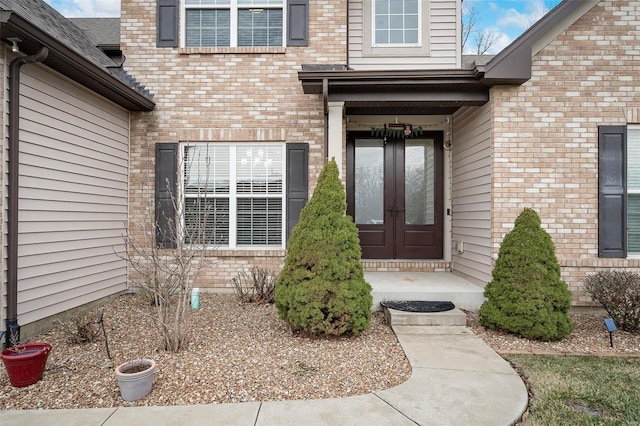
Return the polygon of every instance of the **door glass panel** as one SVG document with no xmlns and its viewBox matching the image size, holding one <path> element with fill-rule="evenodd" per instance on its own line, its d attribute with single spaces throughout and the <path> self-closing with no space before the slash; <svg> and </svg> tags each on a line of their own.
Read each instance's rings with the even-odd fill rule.
<svg viewBox="0 0 640 426">
<path fill-rule="evenodd" d="M 354 172 L 355 194 L 355 220 L 356 224 L 384 224 L 384 183 L 383 179 L 384 175 L 384 144 L 382 140 L 378 139 L 359 139 L 355 141 L 355 168 Z"/>
<path fill-rule="evenodd" d="M 405 224 L 414 224 L 429 225 L 434 224 L 435 213 L 434 209 L 435 203 L 435 153 L 433 140 L 406 140 L 405 149 Z"/>
</svg>

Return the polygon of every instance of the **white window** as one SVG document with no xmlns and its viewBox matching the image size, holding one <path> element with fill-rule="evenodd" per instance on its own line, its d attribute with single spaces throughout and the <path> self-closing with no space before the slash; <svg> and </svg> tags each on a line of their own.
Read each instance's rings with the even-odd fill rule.
<svg viewBox="0 0 640 426">
<path fill-rule="evenodd" d="M 629 254 L 640 255 L 640 125 L 629 125 L 627 128 L 627 192 L 628 196 L 627 203 L 627 248 Z"/>
<path fill-rule="evenodd" d="M 283 38 L 285 18 L 284 13 L 284 0 L 184 0 L 184 38 L 186 47 L 231 47 L 254 46 L 284 46 Z"/>
<path fill-rule="evenodd" d="M 259 145 L 241 144 L 204 143 L 184 145 L 183 156 L 183 206 L 184 233 L 183 240 L 186 244 L 195 243 L 224 248 L 270 247 L 277 248 L 284 247 L 284 200 L 285 152 L 283 144 L 263 144 Z"/>
<path fill-rule="evenodd" d="M 373 34 L 374 46 L 418 46 L 420 41 L 420 19 L 421 13 L 419 0 L 373 0 Z"/>
<path fill-rule="evenodd" d="M 370 0 L 362 2 L 363 23 L 363 39 L 362 50 L 364 57 L 426 57 L 431 55 L 430 47 L 429 13 L 431 0 Z"/>
</svg>

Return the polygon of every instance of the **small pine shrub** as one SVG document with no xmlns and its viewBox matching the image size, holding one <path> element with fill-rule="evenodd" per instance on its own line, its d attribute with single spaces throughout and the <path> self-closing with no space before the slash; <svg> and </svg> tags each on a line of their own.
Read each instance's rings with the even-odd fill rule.
<svg viewBox="0 0 640 426">
<path fill-rule="evenodd" d="M 565 282 L 560 279 L 560 270 L 555 253 L 555 248 L 550 236 L 541 226 L 541 221 L 535 210 L 527 208 L 516 218 L 514 229 L 506 235 L 500 247 L 497 260 L 492 272 L 492 281 L 487 284 L 484 293 L 486 300 L 480 308 L 480 321 L 483 326 L 494 329 L 501 329 L 531 339 L 546 341 L 556 341 L 564 338 L 574 329 L 568 314 L 571 304 L 572 297 Z"/>
<path fill-rule="evenodd" d="M 239 301 L 243 303 L 273 303 L 275 295 L 275 286 L 277 277 L 273 271 L 269 269 L 257 266 L 253 266 L 249 271 L 241 271 L 234 277 L 231 280 L 234 292 Z"/>
<path fill-rule="evenodd" d="M 370 326 L 372 304 L 371 287 L 364 279 L 362 267 L 360 263 L 361 253 L 357 229 L 351 218 L 345 215 L 346 205 L 344 188 L 340 180 L 336 163 L 333 159 L 323 169 L 312 197 L 302 211 L 300 218 L 289 239 L 284 267 L 277 280 L 275 301 L 279 316 L 294 329 L 317 335 L 357 334 Z"/>
<path fill-rule="evenodd" d="M 595 274 L 586 276 L 584 287 L 588 295 L 595 301 L 599 302 L 604 308 L 620 329 L 633 333 L 640 333 L 640 274 L 629 271 L 614 271 L 601 271 Z"/>
</svg>

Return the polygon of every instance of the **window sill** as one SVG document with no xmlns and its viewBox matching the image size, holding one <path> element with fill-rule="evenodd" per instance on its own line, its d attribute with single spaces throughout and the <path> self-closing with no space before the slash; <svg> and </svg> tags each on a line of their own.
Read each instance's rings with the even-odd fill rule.
<svg viewBox="0 0 640 426">
<path fill-rule="evenodd" d="M 179 54 L 185 55 L 206 54 L 286 54 L 286 47 L 184 47 L 178 49 Z"/>
<path fill-rule="evenodd" d="M 280 257 L 284 258 L 286 255 L 286 249 L 282 248 L 267 247 L 263 248 L 258 247 L 250 248 L 238 248 L 234 249 L 224 248 L 218 248 L 212 247 L 207 249 L 203 256 L 208 257 Z M 166 250 L 172 250 L 171 248 Z"/>
<path fill-rule="evenodd" d="M 414 56 L 423 57 L 430 57 L 430 52 L 426 47 L 398 46 L 393 48 L 385 47 L 365 47 L 364 52 L 363 51 L 365 57 L 416 57 Z"/>
<path fill-rule="evenodd" d="M 279 248 L 259 248 L 246 248 L 230 249 L 226 248 L 212 249 L 207 253 L 207 256 L 220 257 L 257 257 L 255 256 L 264 257 L 284 257 L 286 253 L 285 249 Z"/>
</svg>

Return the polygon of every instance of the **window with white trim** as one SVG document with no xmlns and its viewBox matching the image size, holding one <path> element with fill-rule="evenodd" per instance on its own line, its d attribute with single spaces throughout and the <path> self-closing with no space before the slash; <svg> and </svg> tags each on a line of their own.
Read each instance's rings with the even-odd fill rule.
<svg viewBox="0 0 640 426">
<path fill-rule="evenodd" d="M 627 201 L 627 249 L 629 254 L 640 255 L 640 125 L 627 125 L 627 192 L 628 196 Z"/>
<path fill-rule="evenodd" d="M 373 11 L 372 15 L 373 23 L 373 46 L 418 46 L 421 38 L 420 33 L 421 28 L 420 23 L 421 12 L 420 0 L 373 0 Z"/>
<path fill-rule="evenodd" d="M 285 20 L 284 11 L 284 0 L 184 0 L 184 43 L 186 47 L 232 47 L 255 46 L 285 46 L 283 37 Z"/>
<path fill-rule="evenodd" d="M 224 248 L 284 248 L 285 166 L 285 144 L 241 144 L 199 143 L 183 145 L 183 177 L 182 182 L 184 230 L 183 241 L 187 244 L 195 243 Z"/>
</svg>

